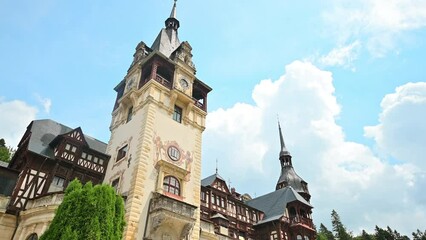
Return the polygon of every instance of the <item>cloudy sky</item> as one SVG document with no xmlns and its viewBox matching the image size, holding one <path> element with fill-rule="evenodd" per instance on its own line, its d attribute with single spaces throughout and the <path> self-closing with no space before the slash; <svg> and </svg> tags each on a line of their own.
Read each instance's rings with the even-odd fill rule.
<svg viewBox="0 0 426 240">
<path fill-rule="evenodd" d="M 371 231 L 376 224 L 382 227 L 390 226 L 406 234 L 426 225 L 426 123 L 426 69 L 424 57 L 426 53 L 426 0 L 345 0 L 303 1 L 274 0 L 266 1 L 221 0 L 211 1 L 178 0 L 179 39 L 189 41 L 192 46 L 198 77 L 214 89 L 209 96 L 209 113 L 203 141 L 203 177 L 214 173 L 217 158 L 219 172 L 239 192 L 257 196 L 273 191 L 279 176 L 277 114 L 280 119 L 286 143 L 292 155 L 296 171 L 309 183 L 314 208 L 314 220 L 317 225 L 322 222 L 330 227 L 330 211 L 335 208 L 349 229 L 356 233 L 363 229 Z M 107 142 L 109 138 L 110 115 L 115 98 L 114 86 L 122 80 L 131 62 L 135 47 L 141 39 L 150 46 L 162 27 L 172 7 L 172 0 L 120 1 L 10 1 L 0 0 L 0 137 L 5 138 L 6 143 L 15 147 L 31 120 L 50 118 L 72 127 L 81 126 L 85 133 Z"/>
</svg>

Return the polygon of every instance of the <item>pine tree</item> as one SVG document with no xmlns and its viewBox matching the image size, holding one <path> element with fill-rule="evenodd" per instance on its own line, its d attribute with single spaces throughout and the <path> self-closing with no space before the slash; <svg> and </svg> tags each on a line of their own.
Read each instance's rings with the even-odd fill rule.
<svg viewBox="0 0 426 240">
<path fill-rule="evenodd" d="M 421 232 L 418 228 L 417 231 L 412 233 L 413 237 L 413 240 L 426 240 L 426 230 L 423 232 Z"/>
<path fill-rule="evenodd" d="M 321 222 L 317 237 L 318 240 L 335 240 L 333 233 L 326 228 L 328 227 L 325 227 Z"/>
<path fill-rule="evenodd" d="M 341 221 L 339 216 L 335 210 L 332 210 L 331 216 L 332 220 L 332 224 L 334 233 L 335 233 L 335 237 L 340 240 L 351 240 L 352 238 L 351 234 L 348 233 L 346 229 L 346 228 Z"/>
<path fill-rule="evenodd" d="M 401 234 L 395 230 L 392 230 L 388 225 L 386 229 L 383 229 L 379 227 L 376 225 L 375 230 L 375 236 L 376 240 L 408 240 L 410 239 L 406 236 Z"/>
<path fill-rule="evenodd" d="M 98 185 L 94 186 L 89 182 L 83 186 L 77 179 L 70 183 L 65 192 L 64 200 L 58 208 L 55 216 L 49 228 L 40 238 L 40 240 L 56 240 L 60 239 L 67 240 L 85 239 L 90 240 L 121 240 L 122 234 L 125 224 L 124 219 L 124 206 L 122 198 L 116 195 L 114 189 L 107 185 Z"/>
</svg>

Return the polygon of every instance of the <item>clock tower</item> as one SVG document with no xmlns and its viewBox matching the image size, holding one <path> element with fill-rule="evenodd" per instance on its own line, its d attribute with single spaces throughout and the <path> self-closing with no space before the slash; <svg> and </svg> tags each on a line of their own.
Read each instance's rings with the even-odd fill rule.
<svg viewBox="0 0 426 240">
<path fill-rule="evenodd" d="M 192 60 L 191 46 L 187 41 L 180 42 L 178 36 L 179 22 L 176 17 L 176 0 L 170 15 L 151 47 L 142 42 L 137 45 L 132 62 L 124 78 L 115 88 L 117 94 L 110 127 L 111 135 L 106 152 L 111 156 L 104 182 L 112 185 L 125 199 L 126 224 L 123 239 L 199 239 L 200 230 L 199 215 L 201 171 L 201 144 L 207 110 L 207 95 L 212 89 L 195 76 L 196 70 Z"/>
</svg>

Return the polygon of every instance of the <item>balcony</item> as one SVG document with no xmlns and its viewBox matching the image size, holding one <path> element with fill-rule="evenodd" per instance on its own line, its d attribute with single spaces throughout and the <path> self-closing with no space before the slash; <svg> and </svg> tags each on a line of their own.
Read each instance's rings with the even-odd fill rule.
<svg viewBox="0 0 426 240">
<path fill-rule="evenodd" d="M 38 197 L 28 201 L 28 203 L 26 207 L 27 210 L 30 209 L 38 207 L 54 205 L 60 205 L 63 200 L 64 196 L 64 194 L 62 193 L 56 193 L 52 194 L 49 194 L 44 196 Z"/>
<path fill-rule="evenodd" d="M 188 204 L 160 194 L 156 194 L 157 196 L 153 198 L 150 209 L 150 213 L 153 213 L 159 211 L 163 211 L 167 213 L 168 214 L 177 214 L 183 217 L 185 217 L 191 219 L 195 219 L 195 213 L 196 207 Z"/>
<path fill-rule="evenodd" d="M 148 239 L 161 239 L 162 234 L 164 234 L 170 226 L 174 226 L 174 230 L 178 231 L 179 239 L 186 237 L 190 232 L 192 228 L 196 221 L 195 216 L 196 207 L 187 203 L 180 201 L 158 193 L 153 193 L 153 197 L 149 209 L 149 235 Z"/>
<path fill-rule="evenodd" d="M 311 229 L 313 229 L 315 228 L 313 224 L 312 219 L 307 218 L 298 216 L 296 216 L 286 220 L 290 223 L 290 227 L 302 226 L 307 227 Z"/>
<path fill-rule="evenodd" d="M 199 100 L 198 100 L 195 98 L 193 98 L 194 102 L 194 105 L 199 108 L 205 111 L 206 111 L 206 107 L 204 103 Z"/>
<path fill-rule="evenodd" d="M 170 89 L 172 88 L 172 82 L 164 77 L 158 74 L 156 74 L 154 78 L 154 80 L 166 87 Z M 151 79 L 152 78 L 148 77 L 146 78 L 145 78 L 140 87 L 141 87 L 147 83 L 147 82 L 151 80 Z"/>
</svg>

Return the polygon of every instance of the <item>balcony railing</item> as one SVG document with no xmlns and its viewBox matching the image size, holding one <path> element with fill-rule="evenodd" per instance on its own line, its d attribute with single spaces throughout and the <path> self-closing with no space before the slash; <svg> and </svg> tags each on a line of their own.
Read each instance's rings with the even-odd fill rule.
<svg viewBox="0 0 426 240">
<path fill-rule="evenodd" d="M 150 213 L 157 211 L 166 211 L 186 217 L 194 219 L 195 217 L 195 213 L 196 207 L 180 201 L 158 194 L 157 196 L 153 198 L 150 209 Z"/>
<path fill-rule="evenodd" d="M 206 109 L 205 104 L 202 103 L 198 100 L 194 98 L 193 97 L 194 103 L 194 105 L 203 110 L 206 111 Z"/>
<path fill-rule="evenodd" d="M 172 88 L 172 82 L 169 80 L 165 78 L 158 74 L 156 74 L 154 78 L 154 80 L 158 82 L 164 86 L 170 89 Z M 151 78 L 150 76 L 144 79 L 142 84 L 138 87 L 140 88 L 144 85 L 149 81 L 151 80 Z"/>
<path fill-rule="evenodd" d="M 55 194 L 51 194 L 36 198 L 29 201 L 26 207 L 26 209 L 37 208 L 35 207 L 54 205 L 58 205 L 63 201 L 64 195 L 63 193 L 53 193 Z"/>
<path fill-rule="evenodd" d="M 310 228 L 314 228 L 314 226 L 312 221 L 313 220 L 308 218 L 297 216 L 295 217 L 290 218 L 289 223 L 290 221 L 290 226 L 302 225 L 307 226 Z"/>
</svg>

